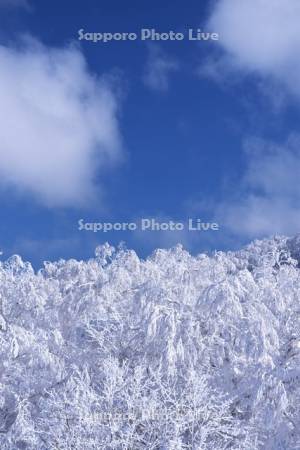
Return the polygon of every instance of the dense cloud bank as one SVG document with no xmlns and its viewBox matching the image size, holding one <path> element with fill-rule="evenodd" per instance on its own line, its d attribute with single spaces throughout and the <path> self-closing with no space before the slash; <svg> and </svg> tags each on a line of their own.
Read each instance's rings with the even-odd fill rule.
<svg viewBox="0 0 300 450">
<path fill-rule="evenodd" d="M 39 450 L 95 449 L 136 450 L 300 449 L 300 301 L 300 275 L 298 264 L 300 257 L 300 238 L 257 241 L 240 251 L 193 257 L 179 246 L 171 250 L 157 250 L 146 261 L 140 260 L 134 252 L 121 248 L 116 250 L 107 245 L 97 248 L 95 258 L 85 262 L 72 260 L 48 263 L 37 273 L 16 255 L 0 265 L 0 295 L 1 299 L 0 332 L 0 450 L 30 449 Z"/>
</svg>

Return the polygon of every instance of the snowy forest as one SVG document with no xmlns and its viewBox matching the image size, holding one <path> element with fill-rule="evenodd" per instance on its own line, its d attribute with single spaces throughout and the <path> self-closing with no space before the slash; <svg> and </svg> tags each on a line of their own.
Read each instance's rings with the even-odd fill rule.
<svg viewBox="0 0 300 450">
<path fill-rule="evenodd" d="M 0 352 L 0 450 L 203 450 L 244 449 L 285 450 L 300 449 L 300 236 L 292 238 L 278 237 L 257 241 L 238 251 L 191 255 L 180 246 L 167 250 L 157 250 L 144 261 L 122 244 L 116 249 L 107 244 L 97 247 L 94 258 L 87 261 L 65 260 L 44 263 L 44 267 L 37 272 L 17 255 L 0 264 Z"/>
</svg>

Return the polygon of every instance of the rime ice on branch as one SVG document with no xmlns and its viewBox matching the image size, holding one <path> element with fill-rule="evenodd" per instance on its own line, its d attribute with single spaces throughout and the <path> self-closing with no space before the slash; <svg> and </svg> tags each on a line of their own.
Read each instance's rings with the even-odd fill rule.
<svg viewBox="0 0 300 450">
<path fill-rule="evenodd" d="M 157 250 L 145 261 L 123 246 L 117 250 L 107 244 L 96 249 L 96 258 L 85 262 L 73 260 L 47 263 L 37 274 L 29 264 L 16 255 L 0 265 L 0 444 L 2 450 L 23 449 L 39 450 L 70 449 L 138 450 L 271 449 L 294 449 L 300 447 L 300 307 L 299 236 L 293 239 L 279 238 L 255 242 L 240 251 L 193 257 L 180 246 L 168 250 Z"/>
</svg>

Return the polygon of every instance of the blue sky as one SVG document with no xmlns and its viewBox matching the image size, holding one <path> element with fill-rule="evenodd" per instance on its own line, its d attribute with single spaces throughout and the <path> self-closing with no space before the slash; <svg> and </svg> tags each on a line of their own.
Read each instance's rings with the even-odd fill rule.
<svg viewBox="0 0 300 450">
<path fill-rule="evenodd" d="M 300 47 L 299 4 L 293 0 L 286 5 L 278 0 L 242 2 L 236 0 L 190 1 L 188 6 L 178 1 L 129 2 L 92 0 L 84 2 L 17 0 L 0 0 L 0 96 L 0 147 L 1 245 L 5 258 L 16 252 L 39 267 L 43 260 L 74 257 L 81 258 L 92 256 L 96 245 L 108 241 L 114 245 L 123 240 L 143 257 L 157 247 L 168 247 L 181 241 L 191 252 L 235 248 L 254 238 L 277 234 L 295 234 L 298 230 L 300 189 L 297 185 L 300 172 L 299 135 L 300 63 L 296 60 Z M 160 221 L 176 220 L 183 222 L 190 217 L 219 223 L 219 232 L 165 232 L 139 233 L 127 232 L 95 233 L 78 230 L 78 219 L 88 222 L 136 222 L 142 217 L 153 217 Z M 78 30 L 83 28 L 87 32 L 139 32 L 143 28 L 154 28 L 162 33 L 171 30 L 186 33 L 189 28 L 219 33 L 219 40 L 206 42 L 182 41 L 118 41 L 95 43 L 78 39 Z"/>
</svg>

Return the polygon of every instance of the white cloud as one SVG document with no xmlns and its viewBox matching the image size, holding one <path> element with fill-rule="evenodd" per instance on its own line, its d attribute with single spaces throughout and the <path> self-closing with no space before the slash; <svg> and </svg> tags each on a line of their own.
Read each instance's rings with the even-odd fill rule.
<svg viewBox="0 0 300 450">
<path fill-rule="evenodd" d="M 0 181 L 2 185 L 15 187 L 20 191 L 34 194 L 40 201 L 49 206 L 81 206 L 91 200 L 99 192 L 96 188 L 95 180 L 108 166 L 117 163 L 121 156 L 120 141 L 117 118 L 117 101 L 108 82 L 91 74 L 80 51 L 73 47 L 58 49 L 48 48 L 31 39 L 27 39 L 20 47 L 0 46 L 0 136 Z"/>
<path fill-rule="evenodd" d="M 291 135 L 287 142 L 280 146 L 272 143 L 260 140 L 254 140 L 248 141 L 245 147 L 247 153 L 248 165 L 238 192 L 232 199 L 225 202 L 218 208 L 218 216 L 223 223 L 236 234 L 255 237 L 279 233 L 292 234 L 299 232 L 300 216 L 300 186 L 299 182 L 300 170 L 300 135 Z"/>
<path fill-rule="evenodd" d="M 178 70 L 179 66 L 176 60 L 171 58 L 167 55 L 157 46 L 153 45 L 149 45 L 149 54 L 145 72 L 144 77 L 144 83 L 150 88 L 154 90 L 161 91 L 167 91 L 169 87 L 169 79 L 172 73 L 173 72 Z"/>
<path fill-rule="evenodd" d="M 199 73 L 219 81 L 225 74 L 225 79 L 234 80 L 242 74 L 255 76 L 261 92 L 272 100 L 274 109 L 278 112 L 285 100 L 284 95 L 288 92 L 299 100 L 300 92 L 300 29 L 299 25 L 300 5 L 299 0 L 253 0 L 249 1 L 233 0 L 218 0 L 214 4 L 208 26 L 220 34 L 221 53 L 215 54 L 205 62 Z M 277 233 L 292 234 L 299 231 L 300 211 L 298 207 L 300 200 L 300 189 L 298 181 L 300 173 L 300 135 L 292 135 L 281 145 L 261 140 L 250 140 L 246 145 L 246 159 L 247 169 L 237 192 L 222 204 L 218 210 L 218 219 L 237 235 L 255 237 Z"/>
<path fill-rule="evenodd" d="M 300 50 L 300 29 L 299 25 L 300 9 L 300 2 L 296 0 L 285 1 L 281 0 L 253 0 L 249 1 L 233 0 L 219 0 L 215 6 L 209 21 L 209 26 L 220 34 L 220 43 L 225 51 L 226 59 L 222 58 L 223 65 L 240 70 L 246 70 L 260 75 L 264 77 L 271 77 L 281 82 L 293 93 L 300 95 L 300 62 L 298 57 Z"/>
</svg>

